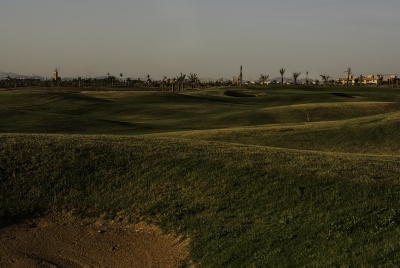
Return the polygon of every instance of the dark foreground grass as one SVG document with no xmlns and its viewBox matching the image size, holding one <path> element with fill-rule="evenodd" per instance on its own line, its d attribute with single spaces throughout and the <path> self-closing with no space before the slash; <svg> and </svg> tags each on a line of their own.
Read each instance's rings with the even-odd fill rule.
<svg viewBox="0 0 400 268">
<path fill-rule="evenodd" d="M 167 138 L 108 136 L 1 134 L 0 139 L 0 220 L 1 224 L 36 213 L 52 210 L 71 210 L 81 217 L 103 217 L 111 219 L 122 215 L 134 221 L 144 219 L 159 225 L 167 232 L 172 231 L 190 237 L 190 256 L 196 264 L 207 266 L 234 265 L 286 265 L 400 265 L 400 181 L 400 156 L 371 156 L 276 149 L 247 145 L 236 145 L 225 143 Z"/>
</svg>

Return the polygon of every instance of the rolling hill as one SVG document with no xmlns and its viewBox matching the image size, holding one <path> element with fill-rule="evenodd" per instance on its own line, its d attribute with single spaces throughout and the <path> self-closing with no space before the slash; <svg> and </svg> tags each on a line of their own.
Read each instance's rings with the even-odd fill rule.
<svg viewBox="0 0 400 268">
<path fill-rule="evenodd" d="M 267 263 L 274 266 L 335 265 L 398 265 L 400 261 L 399 247 L 400 213 L 398 206 L 400 191 L 398 176 L 400 172 L 400 95 L 397 89 L 350 87 L 277 87 L 255 86 L 228 89 L 255 96 L 251 98 L 226 96 L 224 88 L 179 92 L 120 92 L 32 89 L 0 91 L 0 224 L 6 225 L 13 221 L 48 211 L 70 211 L 81 217 L 101 217 L 114 220 L 121 213 L 132 222 L 143 220 L 160 226 L 165 232 L 178 234 L 190 239 L 190 258 L 196 264 L 203 266 L 261 266 Z"/>
</svg>

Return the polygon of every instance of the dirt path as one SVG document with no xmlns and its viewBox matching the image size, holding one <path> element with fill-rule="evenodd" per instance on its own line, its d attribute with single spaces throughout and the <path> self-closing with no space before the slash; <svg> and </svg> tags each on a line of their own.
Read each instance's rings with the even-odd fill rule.
<svg viewBox="0 0 400 268">
<path fill-rule="evenodd" d="M 6 227 L 0 229 L 0 267 L 50 267 L 61 266 L 65 267 L 98 266 L 141 267 L 174 267 L 184 264 L 188 256 L 187 241 L 183 241 L 171 235 L 164 235 L 156 228 L 143 223 L 135 224 L 97 220 L 78 220 L 65 213 L 53 213 L 40 218 L 28 220 L 18 224 Z"/>
</svg>

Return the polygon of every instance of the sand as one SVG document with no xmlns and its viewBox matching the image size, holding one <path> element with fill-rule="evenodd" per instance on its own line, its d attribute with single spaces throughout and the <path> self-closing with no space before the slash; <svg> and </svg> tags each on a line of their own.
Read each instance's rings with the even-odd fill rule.
<svg viewBox="0 0 400 268">
<path fill-rule="evenodd" d="M 67 267 L 97 266 L 140 267 L 175 267 L 183 265 L 189 265 L 187 245 L 189 241 L 172 235 L 164 234 L 157 228 L 143 222 L 132 224 L 122 221 L 112 221 L 89 219 L 84 220 L 75 218 L 68 213 L 49 213 L 44 216 L 26 220 L 16 224 L 0 228 L 0 267 L 53 267 L 58 266 Z"/>
</svg>

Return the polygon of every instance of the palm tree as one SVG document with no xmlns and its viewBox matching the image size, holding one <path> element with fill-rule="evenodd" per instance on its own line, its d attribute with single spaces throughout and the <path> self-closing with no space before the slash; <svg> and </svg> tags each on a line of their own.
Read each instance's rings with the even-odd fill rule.
<svg viewBox="0 0 400 268">
<path fill-rule="evenodd" d="M 324 82 L 325 87 L 327 84 L 328 86 L 328 82 L 330 81 L 328 81 L 330 77 L 329 75 L 320 75 Z"/>
<path fill-rule="evenodd" d="M 260 84 L 264 84 L 267 79 L 268 79 L 269 75 L 260 74 L 260 79 L 259 77 Z"/>
<path fill-rule="evenodd" d="M 109 72 L 107 75 L 108 75 L 108 81 L 111 82 L 112 87 L 113 86 L 115 78 L 112 74 L 111 76 Z"/>
<path fill-rule="evenodd" d="M 191 88 L 194 89 L 196 86 L 197 80 L 198 82 L 197 74 L 195 73 L 192 74 L 191 72 L 190 75 L 188 77 L 191 84 Z"/>
<path fill-rule="evenodd" d="M 347 79 L 346 86 L 350 85 L 349 84 L 349 79 L 351 74 L 352 76 L 351 69 L 349 66 L 346 71 L 343 72 L 347 73 Z"/>
<path fill-rule="evenodd" d="M 362 87 L 363 83 L 363 75 L 361 74 L 359 78 L 359 83 Z"/>
<path fill-rule="evenodd" d="M 283 85 L 283 76 L 285 72 L 285 69 L 283 68 L 282 67 L 279 71 L 281 75 L 281 85 Z"/>
<path fill-rule="evenodd" d="M 185 79 L 186 75 L 182 74 L 182 73 L 181 71 L 180 76 L 177 76 L 178 86 L 178 90 L 184 90 L 185 83 Z"/>
<path fill-rule="evenodd" d="M 147 85 L 149 88 L 151 81 L 150 75 L 147 75 Z"/>
<path fill-rule="evenodd" d="M 167 77 L 165 76 L 164 75 L 162 82 L 162 91 L 164 91 L 164 89 L 165 81 Z"/>
<path fill-rule="evenodd" d="M 395 88 L 397 78 L 396 74 L 395 76 L 390 76 L 389 82 L 391 83 L 393 89 L 394 88 Z"/>
<path fill-rule="evenodd" d="M 122 82 L 122 79 L 123 73 L 118 74 L 120 75 L 120 79 Z"/>
<path fill-rule="evenodd" d="M 241 86 L 243 81 L 242 68 L 242 64 L 240 67 L 240 74 L 238 80 L 239 85 Z"/>
<path fill-rule="evenodd" d="M 300 76 L 301 72 L 293 72 L 294 85 L 295 84 L 297 84 L 297 78 Z"/>
<path fill-rule="evenodd" d="M 12 86 L 13 79 L 12 79 L 8 74 L 6 78 L 7 84 L 7 88 L 11 88 Z"/>
<path fill-rule="evenodd" d="M 380 86 L 382 83 L 383 79 L 383 75 L 379 74 L 377 76 L 377 80 L 376 87 Z"/>
<path fill-rule="evenodd" d="M 306 71 L 306 85 L 310 84 L 309 83 L 308 78 L 308 71 Z"/>
<path fill-rule="evenodd" d="M 176 80 L 176 78 L 174 77 L 171 82 L 171 86 L 172 92 L 174 91 L 174 87 Z"/>
</svg>

